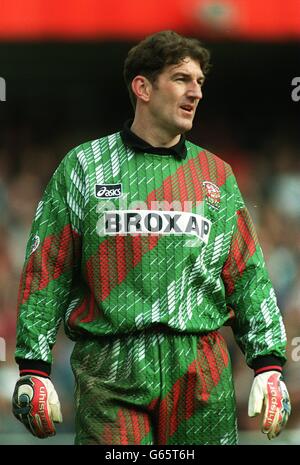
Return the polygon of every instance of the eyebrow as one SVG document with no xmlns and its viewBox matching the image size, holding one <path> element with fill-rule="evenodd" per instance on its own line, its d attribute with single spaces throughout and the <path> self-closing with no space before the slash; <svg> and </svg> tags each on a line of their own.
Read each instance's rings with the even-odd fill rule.
<svg viewBox="0 0 300 465">
<path fill-rule="evenodd" d="M 184 76 L 185 77 L 191 77 L 191 74 L 184 71 L 177 71 L 173 74 L 172 72 L 172 77 Z M 201 75 L 197 80 L 197 81 L 201 81 L 203 83 L 205 80 L 205 76 Z"/>
</svg>

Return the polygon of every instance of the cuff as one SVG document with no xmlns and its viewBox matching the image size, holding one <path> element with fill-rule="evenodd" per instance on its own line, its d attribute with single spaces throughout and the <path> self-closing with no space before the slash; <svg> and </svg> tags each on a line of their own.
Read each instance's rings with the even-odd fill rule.
<svg viewBox="0 0 300 465">
<path fill-rule="evenodd" d="M 31 375 L 35 375 L 37 376 L 49 378 L 50 377 L 51 369 L 51 364 L 39 360 L 35 360 L 17 359 L 16 362 L 18 363 L 20 372 L 20 376 Z"/>
<path fill-rule="evenodd" d="M 283 361 L 279 357 L 272 355 L 268 355 L 266 356 L 261 356 L 256 358 L 252 363 L 252 367 L 254 371 L 255 376 L 268 371 L 275 371 L 282 372 Z"/>
</svg>

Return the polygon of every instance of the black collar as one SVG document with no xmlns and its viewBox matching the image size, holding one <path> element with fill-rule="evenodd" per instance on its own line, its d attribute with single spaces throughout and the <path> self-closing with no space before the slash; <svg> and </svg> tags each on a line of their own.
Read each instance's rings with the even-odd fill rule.
<svg viewBox="0 0 300 465">
<path fill-rule="evenodd" d="M 168 148 L 164 147 L 154 147 L 147 142 L 142 139 L 132 132 L 130 128 L 132 124 L 131 120 L 126 121 L 120 134 L 122 139 L 123 143 L 128 146 L 132 149 L 139 152 L 144 152 L 153 154 L 166 155 L 173 155 L 177 157 L 182 159 L 186 158 L 187 152 L 184 135 L 181 136 L 180 140 L 177 144 L 173 146 Z"/>
</svg>

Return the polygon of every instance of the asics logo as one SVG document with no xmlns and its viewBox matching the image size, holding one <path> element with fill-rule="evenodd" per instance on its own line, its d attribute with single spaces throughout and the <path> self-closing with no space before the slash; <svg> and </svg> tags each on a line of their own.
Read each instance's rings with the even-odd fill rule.
<svg viewBox="0 0 300 465">
<path fill-rule="evenodd" d="M 117 198 L 121 197 L 122 193 L 122 184 L 120 183 L 118 184 L 96 184 L 95 187 L 95 196 L 100 199 L 106 199 Z"/>
</svg>

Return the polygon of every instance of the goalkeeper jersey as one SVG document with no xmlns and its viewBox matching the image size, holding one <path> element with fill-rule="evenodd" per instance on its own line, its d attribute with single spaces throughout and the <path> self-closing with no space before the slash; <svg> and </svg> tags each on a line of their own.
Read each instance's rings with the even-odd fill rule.
<svg viewBox="0 0 300 465">
<path fill-rule="evenodd" d="M 162 154 L 153 149 L 138 150 L 127 143 L 122 131 L 75 147 L 67 154 L 53 175 L 38 206 L 26 251 L 26 257 L 19 290 L 16 359 L 52 362 L 51 350 L 55 342 L 59 325 L 63 321 L 67 335 L 73 340 L 83 337 L 120 336 L 146 330 L 159 326 L 178 333 L 200 334 L 212 331 L 231 323 L 236 340 L 246 357 L 247 365 L 252 366 L 257 357 L 274 356 L 284 362 L 286 339 L 284 327 L 254 228 L 230 166 L 212 153 L 182 138 L 184 154 L 181 158 L 166 148 Z"/>
</svg>

